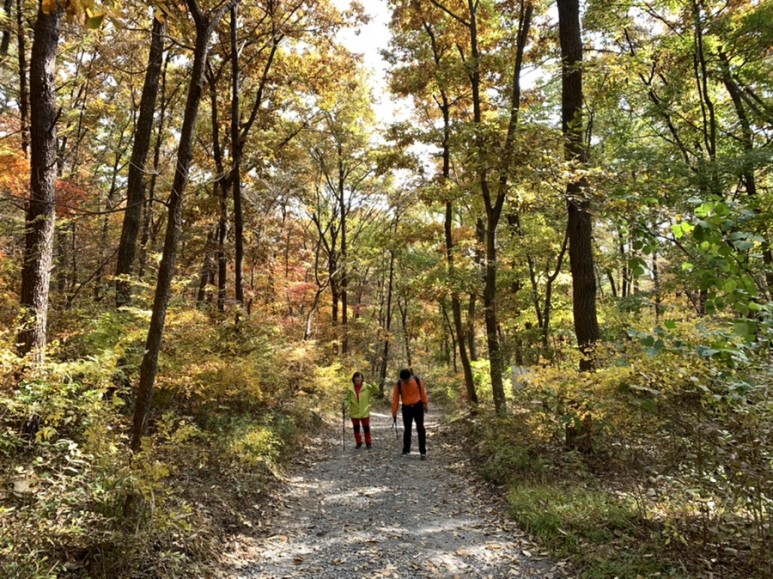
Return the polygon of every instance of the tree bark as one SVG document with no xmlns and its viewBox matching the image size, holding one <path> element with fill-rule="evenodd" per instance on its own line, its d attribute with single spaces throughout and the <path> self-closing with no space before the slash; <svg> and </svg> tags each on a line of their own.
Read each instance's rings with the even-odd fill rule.
<svg viewBox="0 0 773 579">
<path fill-rule="evenodd" d="M 348 210 L 346 206 L 345 193 L 345 184 L 346 174 L 343 161 L 343 151 L 340 142 L 338 145 L 338 200 L 340 215 L 340 228 L 341 242 L 340 265 L 341 271 L 340 284 L 341 306 L 341 354 L 348 354 L 348 296 L 347 245 L 347 218 Z"/>
<path fill-rule="evenodd" d="M 596 306 L 596 283 L 594 261 L 592 249 L 592 222 L 589 202 L 585 192 L 586 184 L 583 178 L 568 183 L 566 192 L 567 198 L 570 266 L 573 280 L 573 309 L 575 333 L 582 356 L 580 370 L 590 370 L 594 367 L 593 350 L 599 336 Z M 567 161 L 583 165 L 587 160 L 587 152 L 583 142 L 583 131 L 582 45 L 579 12 L 579 0 L 558 0 L 559 27 L 562 61 L 562 132 L 564 136 L 564 153 Z"/>
<path fill-rule="evenodd" d="M 131 284 L 129 278 L 132 272 L 140 229 L 143 203 L 145 198 L 146 164 L 152 134 L 155 106 L 159 88 L 163 58 L 163 37 L 165 33 L 165 23 L 154 17 L 153 22 L 147 68 L 140 102 L 140 106 L 128 175 L 126 206 L 122 228 L 115 273 L 116 277 L 116 307 L 128 306 L 131 301 Z"/>
<path fill-rule="evenodd" d="M 155 192 L 163 139 L 163 132 L 168 102 L 166 87 L 166 72 L 169 60 L 168 55 L 164 62 L 163 69 L 161 76 L 159 117 L 154 148 L 152 171 L 147 193 L 147 197 L 143 205 L 142 223 L 139 246 L 138 270 L 137 275 L 138 279 L 142 280 L 145 274 L 148 250 L 148 246 L 154 244 L 155 239 L 153 213 L 154 215 Z"/>
<path fill-rule="evenodd" d="M 742 164 L 741 177 L 745 185 L 747 195 L 756 203 L 757 191 L 754 164 L 749 158 L 754 155 L 754 133 L 743 103 L 742 93 L 740 88 L 731 74 L 729 58 L 720 50 L 719 55 L 722 68 L 723 82 L 731 97 L 737 115 L 741 125 L 742 133 L 741 140 L 744 151 L 748 156 Z M 762 246 L 763 262 L 766 266 L 765 275 L 767 290 L 769 300 L 773 293 L 773 252 L 770 246 L 768 229 L 763 225 L 760 232 L 764 239 Z M 755 213 L 759 213 L 759 208 L 754 206 Z"/>
<path fill-rule="evenodd" d="M 26 217 L 25 245 L 20 302 L 23 313 L 22 322 L 17 341 L 19 354 L 24 355 L 33 352 L 38 362 L 43 360 L 47 337 L 46 329 L 49 297 L 49 284 L 53 253 L 53 240 L 55 228 L 55 207 L 57 163 L 57 133 L 56 129 L 57 113 L 55 77 L 56 58 L 62 15 L 58 8 L 50 13 L 45 13 L 40 2 L 35 26 L 30 67 L 31 131 L 30 196 Z"/>
<path fill-rule="evenodd" d="M 197 293 L 196 303 L 197 307 L 202 306 L 207 296 L 207 292 L 206 288 L 212 271 L 212 255 L 216 233 L 216 229 L 208 231 L 207 240 L 205 245 L 203 261 L 200 276 L 199 285 Z"/>
<path fill-rule="evenodd" d="M 27 78 L 26 43 L 26 37 L 24 28 L 23 11 L 23 4 L 22 0 L 17 0 L 16 7 L 17 40 L 18 48 L 18 56 L 19 84 L 20 89 L 18 102 L 20 115 L 21 147 L 24 157 L 27 158 L 29 143 L 29 129 L 28 125 L 29 111 L 29 100 Z"/>
<path fill-rule="evenodd" d="M 2 38 L 0 40 L 0 58 L 4 58 L 8 53 L 8 49 L 10 45 L 11 30 L 10 26 L 3 30 L 2 34 Z M 13 0 L 4 0 L 3 5 L 4 12 L 7 18 L 9 18 L 13 7 Z"/>
<path fill-rule="evenodd" d="M 455 337 L 452 341 L 454 350 L 453 363 L 455 373 L 457 371 L 456 354 L 457 346 L 465 380 L 466 399 L 473 404 L 478 403 L 470 361 L 465 341 L 466 337 L 461 314 L 461 302 L 458 289 L 456 288 L 455 247 L 452 233 L 453 223 L 453 203 L 449 198 L 446 202 L 444 226 L 447 268 L 451 285 L 451 307 L 453 323 L 451 330 L 455 333 Z M 445 89 L 440 87 L 440 101 L 436 101 L 443 117 L 442 160 L 442 179 L 444 184 L 448 182 L 450 175 L 450 139 L 451 133 L 449 97 Z M 435 40 L 435 36 L 432 26 L 425 21 L 424 26 L 430 40 L 436 70 L 440 71 L 442 64 L 442 56 Z"/>
<path fill-rule="evenodd" d="M 391 338 L 391 327 L 392 303 L 394 276 L 394 264 L 395 258 L 394 251 L 390 249 L 389 274 L 387 288 L 385 320 L 384 323 L 385 335 L 383 349 L 382 361 L 380 370 L 379 391 L 381 396 L 384 396 L 389 356 L 389 350 Z"/>
<path fill-rule="evenodd" d="M 237 44 L 237 10 L 235 6 L 230 11 L 230 33 L 232 76 L 231 125 L 232 157 L 232 170 L 230 174 L 233 200 L 234 225 L 235 263 L 234 271 L 235 299 L 240 305 L 244 306 L 244 288 L 243 275 L 244 253 L 244 222 L 242 206 L 241 175 L 241 167 L 242 143 L 240 137 L 240 133 L 239 66 L 239 54 Z"/>
<path fill-rule="evenodd" d="M 217 240 L 217 257 L 218 287 L 217 308 L 220 313 L 225 312 L 227 293 L 227 251 L 226 247 L 228 220 L 228 203 L 230 191 L 229 177 L 225 171 L 223 150 L 220 140 L 220 127 L 217 96 L 218 92 L 217 84 L 222 72 L 222 68 L 216 73 L 212 72 L 207 75 L 209 85 L 211 106 L 210 107 L 212 132 L 212 148 L 217 174 L 215 182 L 215 190 L 218 196 L 219 204 L 219 216 Z"/>
</svg>

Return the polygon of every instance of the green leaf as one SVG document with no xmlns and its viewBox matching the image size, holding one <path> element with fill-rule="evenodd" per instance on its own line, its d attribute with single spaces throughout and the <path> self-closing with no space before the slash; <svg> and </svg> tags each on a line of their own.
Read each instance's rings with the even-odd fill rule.
<svg viewBox="0 0 773 579">
<path fill-rule="evenodd" d="M 720 350 L 703 346 L 697 346 L 697 352 L 701 357 L 710 358 L 719 353 L 720 353 Z"/>
<path fill-rule="evenodd" d="M 747 340 L 753 339 L 756 333 L 756 323 L 749 321 L 743 321 L 741 322 L 737 322 L 733 324 L 734 332 L 738 335 L 742 337 Z"/>
<path fill-rule="evenodd" d="M 97 30 L 101 27 L 104 20 L 105 14 L 103 13 L 98 15 L 92 16 L 88 16 L 86 19 L 86 25 L 89 29 L 93 30 Z"/>
</svg>

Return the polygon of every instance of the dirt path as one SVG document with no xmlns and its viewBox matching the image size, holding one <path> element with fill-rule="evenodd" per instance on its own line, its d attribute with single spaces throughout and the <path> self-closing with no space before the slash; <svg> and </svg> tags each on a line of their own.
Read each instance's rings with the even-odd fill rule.
<svg viewBox="0 0 773 579">
<path fill-rule="evenodd" d="M 258 578 L 461 577 L 568 577 L 563 564 L 549 561 L 540 555 L 539 550 L 514 524 L 501 516 L 506 506 L 479 482 L 471 482 L 469 466 L 434 413 L 427 414 L 428 460 L 420 462 L 415 431 L 411 456 L 400 457 L 401 444 L 391 427 L 391 416 L 382 411 L 372 413 L 373 449 L 354 449 L 351 427 L 347 424 L 346 449 L 341 448 L 341 428 L 327 432 L 325 438 L 314 441 L 321 451 L 310 465 L 298 467 L 289 479 L 285 496 L 275 516 L 260 522 L 269 533 L 263 539 L 236 538 L 232 551 L 225 555 L 224 577 Z"/>
</svg>

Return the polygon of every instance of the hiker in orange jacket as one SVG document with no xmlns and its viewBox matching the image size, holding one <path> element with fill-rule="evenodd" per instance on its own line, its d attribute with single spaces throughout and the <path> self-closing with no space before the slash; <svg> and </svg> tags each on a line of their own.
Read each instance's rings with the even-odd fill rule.
<svg viewBox="0 0 773 579">
<path fill-rule="evenodd" d="M 413 375 L 409 369 L 401 369 L 400 377 L 393 389 L 392 411 L 393 421 L 395 422 L 399 405 L 402 400 L 402 415 L 404 428 L 402 456 L 409 456 L 411 447 L 412 424 L 415 420 L 418 437 L 421 460 L 426 460 L 426 433 L 424 425 L 424 415 L 428 410 L 428 401 L 426 387 L 417 376 Z"/>
</svg>

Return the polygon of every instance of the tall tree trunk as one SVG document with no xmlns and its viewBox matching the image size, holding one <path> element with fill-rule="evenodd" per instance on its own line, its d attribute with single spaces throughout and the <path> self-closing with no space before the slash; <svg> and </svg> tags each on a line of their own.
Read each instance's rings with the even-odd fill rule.
<svg viewBox="0 0 773 579">
<path fill-rule="evenodd" d="M 546 266 L 546 272 L 547 277 L 545 293 L 544 310 L 541 318 L 543 322 L 541 329 L 541 347 L 542 355 L 547 358 L 549 349 L 549 337 L 552 307 L 553 285 L 561 270 L 562 265 L 568 242 L 568 231 L 565 231 L 563 244 L 560 252 L 557 258 L 556 268 L 552 274 L 547 273 L 547 263 Z"/>
<path fill-rule="evenodd" d="M 453 324 L 449 316 L 447 302 L 443 299 L 440 304 L 440 305 L 445 324 L 445 330 L 443 333 L 443 353 L 446 364 L 451 366 L 455 375 L 458 371 L 456 336 Z"/>
<path fill-rule="evenodd" d="M 227 252 L 226 245 L 228 221 L 228 203 L 230 192 L 229 177 L 226 173 L 225 169 L 223 149 L 220 140 L 220 127 L 217 96 L 218 92 L 218 82 L 223 68 L 217 73 L 212 72 L 207 75 L 209 85 L 211 106 L 210 107 L 212 132 L 212 148 L 217 174 L 215 186 L 219 201 L 219 216 L 217 240 L 218 287 L 217 308 L 220 313 L 225 312 L 227 293 Z"/>
<path fill-rule="evenodd" d="M 7 56 L 10 44 L 11 32 L 11 27 L 9 26 L 3 30 L 1 39 L 0 40 L 0 58 Z M 13 0 L 4 0 L 3 4 L 3 8 L 6 18 L 9 18 L 13 7 Z"/>
<path fill-rule="evenodd" d="M 143 203 L 145 198 L 146 164 L 153 128 L 153 119 L 160 81 L 163 59 L 163 39 L 165 32 L 165 23 L 160 19 L 154 18 L 152 28 L 148 63 L 140 103 L 140 109 L 136 127 L 130 164 L 128 173 L 126 206 L 122 228 L 115 273 L 116 277 L 116 307 L 128 306 L 131 301 L 131 284 L 129 278 L 132 272 L 140 229 Z"/>
<path fill-rule="evenodd" d="M 662 300 L 661 283 L 658 266 L 658 255 L 657 251 L 653 251 L 651 265 L 652 263 L 652 273 L 654 288 L 654 307 L 656 324 L 659 324 L 662 313 Z"/>
<path fill-rule="evenodd" d="M 234 6 L 230 11 L 230 33 L 232 77 L 231 124 L 232 159 L 232 170 L 230 175 L 233 199 L 235 260 L 234 274 L 235 298 L 240 305 L 244 306 L 244 288 L 243 275 L 244 253 L 244 222 L 242 204 L 241 177 L 241 169 L 242 143 L 240 137 L 240 104 L 239 95 L 240 73 L 237 28 L 237 10 Z"/>
<path fill-rule="evenodd" d="M 477 290 L 469 293 L 467 324 L 467 338 L 471 361 L 477 361 L 479 357 L 477 345 L 476 334 L 475 321 L 477 317 L 477 305 L 478 297 Z M 481 280 L 483 280 L 485 265 L 485 252 L 483 248 L 485 241 L 485 221 L 479 217 L 476 222 L 476 238 L 477 244 L 475 250 L 475 262 L 481 274 Z"/>
<path fill-rule="evenodd" d="M 391 338 L 392 296 L 393 298 L 394 270 L 394 266 L 395 258 L 394 251 L 390 249 L 389 268 L 389 273 L 386 294 L 386 308 L 384 322 L 385 335 L 383 349 L 380 372 L 379 387 L 380 396 L 384 396 L 385 391 L 386 378 L 389 358 L 389 350 Z"/>
<path fill-rule="evenodd" d="M 18 48 L 19 94 L 18 102 L 20 115 L 21 147 L 24 157 L 27 158 L 29 143 L 29 123 L 28 119 L 29 115 L 29 100 L 27 80 L 26 39 L 23 17 L 23 0 L 17 0 L 16 7 L 17 40 Z"/>
<path fill-rule="evenodd" d="M 345 182 L 346 176 L 342 157 L 343 153 L 341 144 L 339 142 L 338 147 L 338 200 L 340 215 L 340 224 L 341 246 L 340 263 L 341 271 L 340 284 L 341 306 L 341 354 L 348 354 L 348 286 L 347 253 L 348 249 L 347 244 L 347 209 L 345 199 Z"/>
<path fill-rule="evenodd" d="M 580 370 L 591 370 L 594 366 L 593 349 L 599 338 L 599 330 L 596 308 L 596 283 L 594 261 L 592 249 L 592 224 L 589 201 L 585 195 L 586 182 L 581 178 L 568 183 L 566 193 L 567 197 L 570 265 L 573 282 L 573 308 L 575 332 L 582 356 Z M 583 128 L 582 48 L 579 9 L 579 0 L 558 0 L 559 27 L 562 61 L 562 130 L 564 137 L 564 151 L 567 161 L 581 165 L 587 162 L 587 152 L 583 142 Z"/>
<path fill-rule="evenodd" d="M 407 365 L 408 368 L 412 368 L 413 364 L 410 343 L 410 339 L 408 319 L 408 298 L 404 296 L 402 297 L 398 297 L 397 301 L 398 309 L 400 310 L 401 320 L 403 331 L 404 343 Z"/>
<path fill-rule="evenodd" d="M 471 404 L 477 404 L 478 400 L 472 369 L 465 342 L 467 338 L 463 324 L 460 298 L 457 289 L 453 286 L 451 304 L 453 325 L 456 335 L 456 341 L 465 381 L 466 400 Z M 448 200 L 446 204 L 445 221 L 446 257 L 451 283 L 455 285 L 455 262 L 454 257 L 455 247 L 452 235 L 452 203 Z M 447 150 L 444 146 L 444 179 L 446 176 L 446 162 Z"/>
<path fill-rule="evenodd" d="M 752 159 L 754 154 L 754 135 L 752 127 L 744 106 L 741 91 L 731 72 L 729 58 L 720 50 L 719 56 L 722 67 L 723 77 L 723 82 L 730 95 L 741 126 L 742 134 L 741 140 L 746 157 L 742 163 L 741 176 L 745 186 L 747 195 L 752 199 L 754 203 L 758 203 L 755 171 Z M 764 239 L 762 246 L 763 263 L 767 266 L 765 276 L 768 295 L 769 300 L 773 293 L 773 252 L 770 246 L 768 230 L 764 226 L 760 229 Z M 755 213 L 759 213 L 759 209 L 756 205 L 754 209 Z"/>
<path fill-rule="evenodd" d="M 473 119 L 475 125 L 479 130 L 475 138 L 478 157 L 478 179 L 486 211 L 485 244 L 486 255 L 484 297 L 484 312 L 492 389 L 496 413 L 503 414 L 507 411 L 503 380 L 504 361 L 498 331 L 496 290 L 497 268 L 497 229 L 506 197 L 509 172 L 513 157 L 521 96 L 520 77 L 525 47 L 529 32 L 533 7 L 530 1 L 523 2 L 516 40 L 516 54 L 510 91 L 510 107 L 506 138 L 499 152 L 498 179 L 496 190 L 492 192 L 487 165 L 488 150 L 482 134 L 482 103 L 477 18 L 479 3 L 475 0 L 468 0 L 468 8 L 471 58 L 469 78 L 472 91 Z"/>
<path fill-rule="evenodd" d="M 114 207 L 119 173 L 123 156 L 125 131 L 127 127 L 123 127 L 116 148 L 114 163 L 112 168 L 111 183 L 105 201 L 100 243 L 98 249 L 99 263 L 95 278 L 93 291 L 95 303 L 101 301 L 104 297 L 102 292 L 105 288 L 103 282 L 103 275 L 107 262 L 110 258 L 106 257 L 109 253 L 109 242 L 110 220 Z"/>
<path fill-rule="evenodd" d="M 212 257 L 214 242 L 217 230 L 213 229 L 208 232 L 205 248 L 196 301 L 196 306 L 199 307 L 205 302 L 207 292 L 206 288 L 213 268 Z"/>
<path fill-rule="evenodd" d="M 31 134 L 30 197 L 26 217 L 25 245 L 20 302 L 23 312 L 22 324 L 17 338 L 19 355 L 24 355 L 33 351 L 37 360 L 43 360 L 47 336 L 46 330 L 49 296 L 49 284 L 53 253 L 53 239 L 55 227 L 56 174 L 57 170 L 56 91 L 55 80 L 56 58 L 61 22 L 61 12 L 59 8 L 46 14 L 39 2 L 33 42 L 30 67 Z"/>
<path fill-rule="evenodd" d="M 228 201 L 227 184 L 223 181 L 219 181 L 220 186 L 215 189 L 219 191 L 219 217 L 217 233 L 217 249 L 216 253 L 217 269 L 217 308 L 220 313 L 225 312 L 225 305 L 227 294 L 227 267 L 228 263 L 227 252 L 228 207 Z"/>
<path fill-rule="evenodd" d="M 154 148 L 152 170 L 146 199 L 143 205 L 142 224 L 139 245 L 138 269 L 137 276 L 141 281 L 145 274 L 148 250 L 148 245 L 152 246 L 155 240 L 154 229 L 154 214 L 155 192 L 157 182 L 163 138 L 164 126 L 168 101 L 166 87 L 166 73 L 169 60 L 168 55 L 164 60 L 163 69 L 161 75 L 159 118 Z"/>
<path fill-rule="evenodd" d="M 447 267 L 451 285 L 451 306 L 453 322 L 451 329 L 456 335 L 453 341 L 454 353 L 453 360 L 454 372 L 457 372 L 456 353 L 457 346 L 465 380 L 466 399 L 473 404 L 477 404 L 478 400 L 470 362 L 465 341 L 466 337 L 463 325 L 459 292 L 456 286 L 455 247 L 452 233 L 453 223 L 453 202 L 449 198 L 446 202 L 444 226 Z M 440 87 L 440 102 L 436 101 L 443 116 L 442 164 L 442 175 L 443 183 L 449 182 L 450 174 L 450 104 L 448 95 L 445 89 Z M 428 22 L 424 22 L 424 27 L 430 39 L 435 66 L 438 71 L 442 68 L 442 56 L 436 42 L 434 30 Z"/>
<path fill-rule="evenodd" d="M 158 360 L 175 265 L 177 251 L 182 225 L 184 194 L 193 153 L 196 120 L 203 90 L 205 67 L 207 58 L 209 41 L 213 31 L 229 5 L 221 6 L 215 15 L 210 18 L 203 14 L 196 0 L 186 0 L 196 24 L 195 48 L 188 93 L 180 136 L 175 173 L 168 205 L 168 218 L 164 246 L 160 264 L 150 324 L 140 371 L 140 379 L 134 413 L 131 449 L 135 451 L 139 450 L 151 404 L 152 393 L 158 366 Z M 231 0 L 232 6 L 239 0 Z"/>
</svg>

